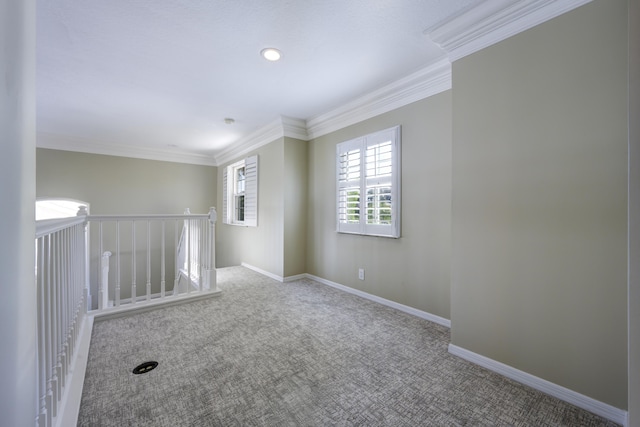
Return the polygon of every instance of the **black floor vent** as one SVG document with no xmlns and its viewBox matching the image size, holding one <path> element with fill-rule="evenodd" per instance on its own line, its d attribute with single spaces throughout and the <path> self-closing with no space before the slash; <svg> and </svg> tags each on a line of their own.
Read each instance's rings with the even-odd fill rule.
<svg viewBox="0 0 640 427">
<path fill-rule="evenodd" d="M 152 370 L 157 367 L 158 363 L 159 362 L 153 361 L 149 361 L 143 363 L 139 365 L 132 370 L 133 374 L 143 374 L 148 372 Z"/>
</svg>

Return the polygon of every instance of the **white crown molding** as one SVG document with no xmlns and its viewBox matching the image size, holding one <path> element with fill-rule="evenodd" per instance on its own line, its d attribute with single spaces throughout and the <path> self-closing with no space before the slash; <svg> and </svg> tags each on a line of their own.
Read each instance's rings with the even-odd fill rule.
<svg viewBox="0 0 640 427">
<path fill-rule="evenodd" d="M 593 0 L 488 0 L 472 8 L 464 10 L 460 13 L 425 31 L 431 40 L 446 51 L 451 61 L 456 60 L 499 42 L 587 3 Z"/>
<path fill-rule="evenodd" d="M 323 114 L 313 117 L 306 121 L 289 117 L 282 116 L 269 124 L 237 142 L 216 156 L 216 164 L 222 165 L 252 151 L 277 139 L 285 136 L 307 141 L 362 121 L 447 90 L 451 88 L 451 63 L 446 57 L 437 62 L 340 107 Z"/>
<path fill-rule="evenodd" d="M 281 116 L 282 123 L 283 129 L 283 136 L 297 139 L 307 141 L 310 139 L 307 130 L 307 126 L 305 120 L 298 119 L 285 116 Z"/>
<path fill-rule="evenodd" d="M 305 121 L 285 116 L 282 116 L 260 129 L 241 139 L 220 153 L 215 157 L 217 165 L 222 165 L 267 144 L 285 136 L 304 140 L 308 140 Z"/>
<path fill-rule="evenodd" d="M 446 57 L 422 69 L 331 111 L 311 118 L 307 121 L 282 115 L 272 122 L 234 143 L 213 158 L 205 155 L 110 144 L 103 142 L 38 132 L 37 147 L 80 152 L 155 160 L 214 166 L 220 166 L 283 137 L 289 137 L 306 141 L 390 111 L 447 90 L 451 88 L 451 63 Z"/>
<path fill-rule="evenodd" d="M 127 146 L 108 143 L 101 141 L 41 132 L 38 132 L 36 146 L 42 148 L 96 154 L 152 160 L 201 165 L 210 166 L 217 166 L 213 157 L 201 154 L 179 152 L 132 146 Z"/>
<path fill-rule="evenodd" d="M 626 427 L 628 414 L 627 411 L 612 406 L 556 384 L 489 358 L 449 343 L 448 349 L 449 353 L 459 357 L 516 381 L 586 410 L 620 424 Z"/>
<path fill-rule="evenodd" d="M 310 139 L 315 138 L 401 107 L 444 91 L 451 88 L 451 63 L 446 57 L 437 62 L 394 82 L 333 110 L 323 114 L 315 116 L 307 120 L 307 131 Z"/>
</svg>

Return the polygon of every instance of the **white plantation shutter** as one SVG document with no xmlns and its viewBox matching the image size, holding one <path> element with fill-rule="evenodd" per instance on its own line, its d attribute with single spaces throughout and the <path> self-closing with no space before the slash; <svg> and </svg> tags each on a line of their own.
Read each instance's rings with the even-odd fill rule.
<svg viewBox="0 0 640 427">
<path fill-rule="evenodd" d="M 362 164 L 364 157 L 362 153 L 363 141 L 362 137 L 357 139 L 338 144 L 337 149 L 337 187 L 338 197 L 337 201 L 338 229 L 339 232 L 353 233 L 361 233 L 362 229 L 360 220 L 361 210 L 360 202 L 362 195 L 362 191 L 361 178 L 363 169 Z"/>
<path fill-rule="evenodd" d="M 391 128 L 341 143 L 337 145 L 337 232 L 393 237 L 400 237 L 400 126 Z"/>
<path fill-rule="evenodd" d="M 258 207 L 258 156 L 252 156 L 224 168 L 223 173 L 223 223 L 228 224 L 250 226 L 257 227 Z M 237 177 L 236 170 L 244 167 L 244 220 L 238 218 L 241 209 L 235 205 L 239 202 L 238 197 L 235 197 L 237 189 Z"/>
<path fill-rule="evenodd" d="M 228 212 L 228 168 L 223 168 L 223 181 L 222 185 L 223 191 L 223 206 L 222 215 L 223 217 L 222 222 L 225 224 L 229 224 L 230 216 Z"/>
<path fill-rule="evenodd" d="M 245 188 L 245 214 L 244 225 L 249 226 L 257 226 L 258 208 L 258 160 L 257 156 L 252 156 L 245 159 L 245 177 L 246 181 Z"/>
</svg>

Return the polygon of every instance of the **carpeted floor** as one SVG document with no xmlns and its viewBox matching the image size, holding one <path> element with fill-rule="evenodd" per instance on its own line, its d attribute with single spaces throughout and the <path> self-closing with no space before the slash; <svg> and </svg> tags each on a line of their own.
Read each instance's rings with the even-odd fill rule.
<svg viewBox="0 0 640 427">
<path fill-rule="evenodd" d="M 82 426 L 353 426 L 611 426 L 615 424 L 448 354 L 449 332 L 446 328 L 306 279 L 282 284 L 240 266 L 218 270 L 218 280 L 223 293 L 221 297 L 96 323 L 93 332 L 78 424 Z M 156 369 L 141 376 L 131 372 L 136 365 L 149 360 L 160 362 Z"/>
</svg>

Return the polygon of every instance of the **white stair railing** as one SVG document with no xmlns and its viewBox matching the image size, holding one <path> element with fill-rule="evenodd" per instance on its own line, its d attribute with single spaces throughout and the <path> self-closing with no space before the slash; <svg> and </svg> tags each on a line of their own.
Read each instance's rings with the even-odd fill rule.
<svg viewBox="0 0 640 427">
<path fill-rule="evenodd" d="M 101 274 L 97 279 L 98 303 L 95 309 L 101 310 L 114 309 L 152 301 L 157 302 L 166 298 L 208 292 L 217 292 L 215 269 L 215 224 L 217 217 L 215 208 L 211 208 L 208 214 L 190 214 L 188 208 L 184 215 L 93 215 L 88 217 L 89 224 L 97 225 L 97 235 L 98 247 L 92 249 L 92 253 L 101 254 Z M 174 273 L 174 285 L 172 290 L 166 290 L 167 274 L 170 270 Z M 115 263 L 115 270 L 112 275 L 114 285 L 110 287 L 109 280 L 111 268 Z M 145 283 L 143 296 L 138 293 L 138 283 Z M 129 298 L 122 298 L 123 294 L 128 294 Z M 131 284 L 123 288 L 122 283 Z M 98 255 L 91 255 L 93 260 Z"/>
<path fill-rule="evenodd" d="M 74 424 L 80 402 L 77 390 L 81 390 L 90 336 L 90 326 L 94 316 L 156 305 L 178 299 L 187 301 L 187 296 L 200 297 L 220 294 L 216 285 L 215 262 L 215 232 L 216 212 L 213 207 L 207 215 L 151 215 L 89 216 L 85 207 L 81 207 L 77 217 L 37 221 L 35 241 L 35 278 L 37 301 L 36 335 L 37 411 L 35 415 L 35 426 L 43 427 Z M 187 277 L 196 279 L 197 287 L 187 286 L 186 296 L 166 289 L 166 276 L 175 270 L 178 278 L 185 267 Z M 137 283 L 145 283 L 144 295 L 137 295 Z M 90 289 L 96 289 L 97 303 L 92 305 Z M 180 247 L 184 247 L 184 259 L 178 263 Z M 114 277 L 113 286 L 109 286 L 110 271 Z M 121 298 L 129 289 L 131 298 Z M 109 268 L 115 263 L 115 271 Z"/>
<path fill-rule="evenodd" d="M 184 215 L 189 217 L 184 220 L 177 251 L 177 265 L 181 266 L 176 271 L 174 293 L 189 293 L 193 291 L 202 291 L 210 289 L 211 285 L 215 283 L 215 269 L 210 261 L 215 259 L 215 248 L 212 224 L 216 222 L 216 214 L 215 209 L 211 208 L 208 219 L 198 219 L 193 217 L 187 208 Z"/>
<path fill-rule="evenodd" d="M 52 426 L 60 411 L 60 402 L 68 382 L 72 364 L 76 354 L 76 346 L 80 329 L 86 313 L 86 300 L 88 296 L 85 278 L 85 233 L 86 215 L 72 218 L 37 221 L 35 242 L 36 250 L 35 278 L 37 293 L 37 388 L 38 410 L 36 417 L 36 425 L 43 427 Z"/>
</svg>

